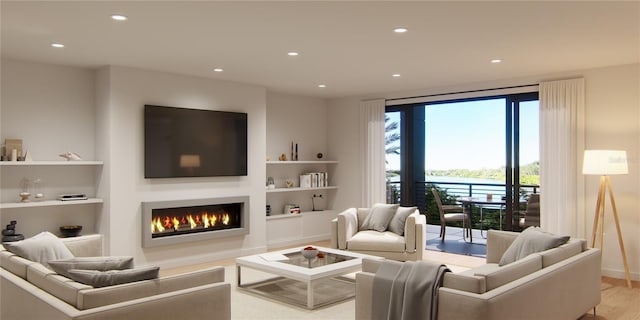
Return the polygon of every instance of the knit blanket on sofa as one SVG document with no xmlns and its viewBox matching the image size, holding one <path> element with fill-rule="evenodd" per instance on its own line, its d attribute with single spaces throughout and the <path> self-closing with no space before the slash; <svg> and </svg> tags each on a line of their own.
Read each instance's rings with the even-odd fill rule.
<svg viewBox="0 0 640 320">
<path fill-rule="evenodd" d="M 442 284 L 444 272 L 451 272 L 445 265 L 422 261 L 415 262 L 411 261 L 401 262 L 390 260 L 384 260 L 374 277 L 373 286 L 372 320 L 402 320 L 425 319 L 437 319 L 437 305 L 438 289 Z"/>
</svg>

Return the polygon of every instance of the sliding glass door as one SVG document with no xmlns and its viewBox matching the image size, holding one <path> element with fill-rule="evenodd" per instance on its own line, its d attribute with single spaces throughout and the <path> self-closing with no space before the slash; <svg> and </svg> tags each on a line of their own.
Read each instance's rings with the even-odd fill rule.
<svg viewBox="0 0 640 320">
<path fill-rule="evenodd" d="M 429 188 L 435 187 L 445 191 L 450 200 L 460 196 L 485 197 L 489 196 L 504 199 L 504 205 L 499 207 L 499 213 L 490 227 L 512 230 L 516 228 L 518 216 L 513 213 L 520 211 L 521 196 L 539 190 L 538 112 L 537 93 L 531 93 L 460 100 L 440 101 L 430 103 L 387 107 L 387 137 L 393 137 L 395 141 L 387 143 L 387 162 L 388 202 L 396 202 L 406 205 L 416 205 L 435 219 L 429 219 L 431 223 L 436 223 L 437 215 L 429 201 Z"/>
</svg>

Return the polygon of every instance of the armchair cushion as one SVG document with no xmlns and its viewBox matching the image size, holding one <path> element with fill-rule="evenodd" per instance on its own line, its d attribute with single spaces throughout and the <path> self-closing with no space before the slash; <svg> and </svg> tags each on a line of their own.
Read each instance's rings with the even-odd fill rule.
<svg viewBox="0 0 640 320">
<path fill-rule="evenodd" d="M 364 220 L 361 228 L 364 230 L 375 230 L 381 232 L 386 231 L 389 224 L 391 220 L 396 212 L 398 205 L 396 204 L 384 204 L 378 203 L 373 206 Z"/>
<path fill-rule="evenodd" d="M 401 252 L 405 251 L 405 238 L 389 231 L 384 232 L 380 232 L 372 230 L 365 230 L 357 233 L 348 241 L 348 250 L 375 251 Z"/>
<path fill-rule="evenodd" d="M 405 225 L 407 217 L 413 213 L 414 213 L 417 207 L 398 207 L 389 224 L 388 230 L 398 235 L 403 236 L 404 234 Z"/>
<path fill-rule="evenodd" d="M 545 231 L 540 228 L 534 227 L 529 227 L 519 234 L 504 253 L 499 263 L 500 266 L 516 261 L 525 257 L 532 253 L 544 251 L 553 248 L 557 247 L 565 243 L 569 240 L 569 236 L 559 236 Z"/>
</svg>

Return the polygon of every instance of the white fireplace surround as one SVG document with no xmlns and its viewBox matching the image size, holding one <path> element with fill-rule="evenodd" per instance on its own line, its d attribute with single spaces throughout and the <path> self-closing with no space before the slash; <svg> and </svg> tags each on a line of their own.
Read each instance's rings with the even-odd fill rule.
<svg viewBox="0 0 640 320">
<path fill-rule="evenodd" d="M 160 201 L 142 202 L 142 248 L 150 247 L 172 245 L 187 242 L 206 240 L 238 236 L 249 234 L 249 196 L 240 196 L 236 197 L 211 198 L 199 199 L 188 199 L 165 201 Z M 194 206 L 225 204 L 230 204 L 233 203 L 241 203 L 241 214 L 240 227 L 236 228 L 186 234 L 182 234 L 156 238 L 152 238 L 152 232 L 149 227 L 152 220 L 152 210 L 157 209 L 174 208 Z"/>
</svg>

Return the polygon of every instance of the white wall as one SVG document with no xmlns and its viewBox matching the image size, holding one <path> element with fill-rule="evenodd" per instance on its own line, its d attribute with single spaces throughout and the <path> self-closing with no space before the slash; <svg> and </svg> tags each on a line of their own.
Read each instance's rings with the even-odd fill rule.
<svg viewBox="0 0 640 320">
<path fill-rule="evenodd" d="M 394 98 L 518 85 L 533 84 L 545 80 L 568 78 L 578 76 L 584 76 L 586 83 L 586 148 L 618 148 L 627 150 L 629 157 L 629 175 L 612 177 L 627 255 L 633 278 L 640 280 L 640 209 L 638 200 L 640 196 L 640 133 L 640 65 L 635 64 L 547 75 L 533 76 L 525 78 L 483 83 L 462 84 L 457 86 L 434 88 L 408 92 L 378 93 L 357 97 L 348 97 L 329 101 L 329 152 L 336 154 L 340 164 L 335 178 L 341 187 L 335 205 L 336 209 L 366 205 L 360 203 L 360 169 L 363 163 L 358 152 L 358 107 L 361 100 L 376 98 Z M 611 216 L 611 207 L 607 207 L 605 243 L 603 261 L 603 274 L 624 278 L 622 259 L 618 247 L 617 235 Z M 589 221 L 587 233 L 591 235 L 592 221 L 598 182 L 596 177 L 587 177 L 584 188 L 586 215 Z"/>
<path fill-rule="evenodd" d="M 108 88 L 108 98 L 104 98 L 98 106 L 98 113 L 108 117 L 99 129 L 98 135 L 110 143 L 98 146 L 100 154 L 104 154 L 106 163 L 103 174 L 108 177 L 109 208 L 102 213 L 108 220 L 102 222 L 100 232 L 109 236 L 107 240 L 110 255 L 133 255 L 138 263 L 149 263 L 167 266 L 174 266 L 236 256 L 265 250 L 266 237 L 264 213 L 265 198 L 264 187 L 265 167 L 264 163 L 266 122 L 266 90 L 260 87 L 229 82 L 120 67 L 107 67 L 99 71 L 100 79 L 106 79 L 99 84 Z M 185 178 L 165 179 L 144 179 L 143 109 L 145 104 L 201 109 L 242 112 L 248 113 L 248 177 Z M 250 235 L 189 243 L 181 245 L 147 248 L 141 248 L 141 202 L 154 201 L 241 196 L 250 195 Z"/>
<path fill-rule="evenodd" d="M 320 152 L 324 154 L 323 159 L 331 159 L 332 154 L 327 154 L 327 109 L 326 100 L 317 98 L 290 95 L 274 92 L 268 92 L 267 97 L 267 144 L 267 150 L 266 155 L 273 160 L 278 160 L 278 156 L 283 153 L 290 159 L 291 142 L 298 144 L 298 160 L 316 160 L 316 154 Z"/>
</svg>

